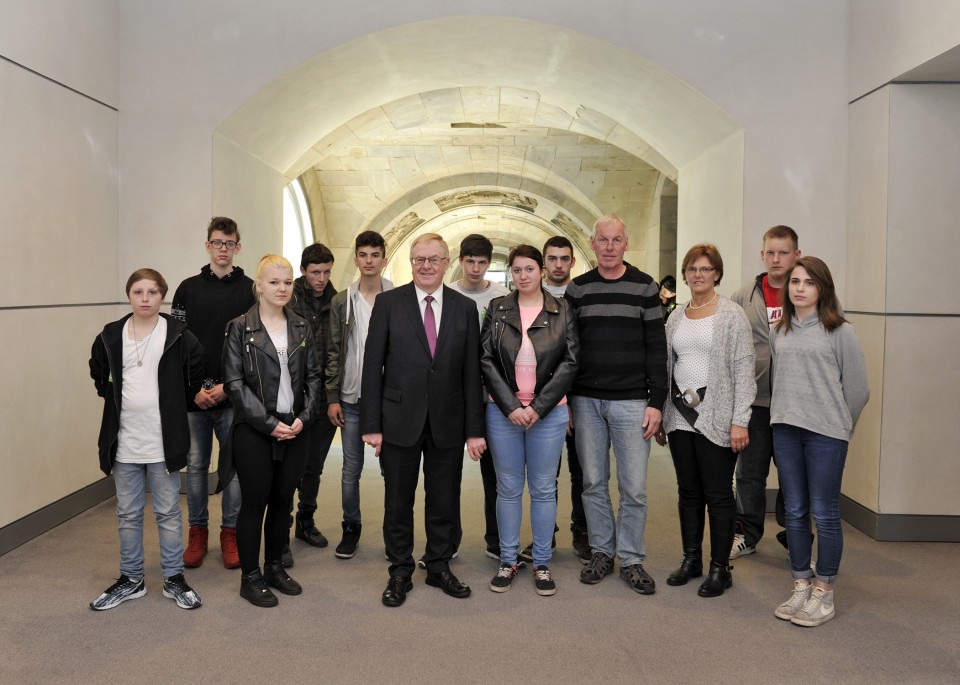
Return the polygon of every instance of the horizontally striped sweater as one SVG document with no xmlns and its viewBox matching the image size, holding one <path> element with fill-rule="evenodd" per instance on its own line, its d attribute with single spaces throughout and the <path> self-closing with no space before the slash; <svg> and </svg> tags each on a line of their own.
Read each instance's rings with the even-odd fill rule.
<svg viewBox="0 0 960 685">
<path fill-rule="evenodd" d="M 651 407 L 662 410 L 667 397 L 666 344 L 658 284 L 647 274 L 626 263 L 626 273 L 616 280 L 605 279 L 594 269 L 576 278 L 567 286 L 565 297 L 572 305 L 577 316 L 580 339 L 579 373 L 569 394 L 608 400 L 646 399 Z"/>
</svg>

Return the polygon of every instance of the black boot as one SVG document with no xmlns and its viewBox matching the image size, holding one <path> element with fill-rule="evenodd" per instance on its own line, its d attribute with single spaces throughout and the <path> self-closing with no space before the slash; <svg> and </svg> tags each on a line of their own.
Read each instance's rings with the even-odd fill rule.
<svg viewBox="0 0 960 685">
<path fill-rule="evenodd" d="M 343 536 L 335 551 L 335 557 L 342 559 L 348 559 L 354 556 L 361 534 L 362 528 L 362 524 L 349 522 L 342 522 Z"/>
<path fill-rule="evenodd" d="M 286 595 L 300 595 L 302 592 L 302 587 L 288 575 L 281 561 L 267 561 L 264 566 L 264 579 L 267 585 Z"/>
<path fill-rule="evenodd" d="M 240 595 L 256 606 L 261 607 L 273 607 L 278 605 L 278 599 L 267 586 L 262 575 L 260 569 L 256 570 L 246 574 L 241 574 L 241 582 Z"/>
<path fill-rule="evenodd" d="M 714 597 L 722 595 L 725 589 L 732 587 L 732 580 L 731 567 L 728 565 L 721 565 L 716 562 L 711 561 L 708 577 L 701 584 L 697 594 L 702 597 Z"/>
<path fill-rule="evenodd" d="M 701 550 L 704 527 L 704 513 L 703 508 L 679 506 L 680 528 L 684 555 L 679 567 L 668 577 L 667 584 L 673 586 L 683 586 L 692 578 L 701 577 L 703 573 L 702 554 Z"/>
</svg>

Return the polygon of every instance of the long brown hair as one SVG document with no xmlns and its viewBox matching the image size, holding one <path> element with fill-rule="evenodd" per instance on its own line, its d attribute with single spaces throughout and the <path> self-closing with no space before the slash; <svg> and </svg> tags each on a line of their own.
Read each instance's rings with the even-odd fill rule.
<svg viewBox="0 0 960 685">
<path fill-rule="evenodd" d="M 826 331 L 830 332 L 840 327 L 846 320 L 840 312 L 840 305 L 835 292 L 835 288 L 831 273 L 827 266 L 821 259 L 810 256 L 799 257 L 786 275 L 785 285 L 782 289 L 781 295 L 783 308 L 783 314 L 780 320 L 776 325 L 776 332 L 786 334 L 792 330 L 792 318 L 797 310 L 789 296 L 789 283 L 796 268 L 801 267 L 806 271 L 818 289 L 817 313 L 820 323 Z"/>
</svg>

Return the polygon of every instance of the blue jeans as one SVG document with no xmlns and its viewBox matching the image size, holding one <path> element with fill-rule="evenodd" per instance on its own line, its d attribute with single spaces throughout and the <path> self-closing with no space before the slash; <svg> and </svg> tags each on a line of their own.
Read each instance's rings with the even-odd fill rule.
<svg viewBox="0 0 960 685">
<path fill-rule="evenodd" d="M 810 518 L 811 512 L 816 523 L 818 547 L 816 570 L 817 578 L 826 583 L 833 583 L 838 573 L 843 547 L 843 536 L 840 514 L 840 496 L 842 476 L 849 442 L 816 433 L 803 428 L 785 424 L 773 424 L 773 440 L 781 486 L 784 494 L 788 551 L 793 577 L 797 579 L 810 578 L 815 573 L 810 569 L 812 545 L 810 533 Z"/>
<path fill-rule="evenodd" d="M 159 541 L 163 574 L 165 579 L 183 572 L 183 560 L 182 519 L 179 496 L 180 480 L 178 472 L 168 473 L 164 463 L 134 464 L 115 462 L 112 472 L 116 488 L 118 529 L 120 545 L 120 572 L 132 579 L 144 578 L 143 518 L 146 501 L 146 486 L 149 481 L 155 515 L 159 532 Z"/>
<path fill-rule="evenodd" d="M 568 419 L 567 407 L 557 407 L 527 430 L 513 424 L 492 401 L 487 404 L 487 438 L 495 466 L 497 482 L 497 498 L 496 509 L 500 546 L 501 563 L 516 565 L 520 541 L 519 537 L 522 512 L 522 497 L 525 481 L 529 483 L 531 528 L 533 532 L 533 562 L 535 566 L 549 566 L 552 554 L 552 543 L 557 511 L 557 493 L 556 480 Z"/>
<path fill-rule="evenodd" d="M 359 484 L 364 464 L 364 448 L 360 428 L 359 403 L 340 402 L 344 420 L 344 425 L 341 429 L 342 454 L 343 458 L 341 486 L 342 496 L 343 521 L 347 523 L 361 523 L 360 498 Z"/>
<path fill-rule="evenodd" d="M 574 395 L 571 399 L 575 427 L 577 452 L 583 473 L 583 501 L 587 522 L 589 543 L 593 551 L 619 558 L 623 567 L 641 563 L 645 560 L 644 532 L 647 514 L 646 480 L 650 443 L 643 439 L 642 421 L 647 405 L 646 400 L 603 400 Z M 617 464 L 617 478 L 620 498 L 618 515 L 615 521 L 609 491 L 611 444 Z"/>
<path fill-rule="evenodd" d="M 227 438 L 233 417 L 233 408 L 229 406 L 203 411 L 188 412 L 188 419 L 191 442 L 187 458 L 187 465 L 185 478 L 189 525 L 206 527 L 208 523 L 209 473 L 214 432 L 221 448 Z M 224 490 L 222 496 L 222 528 L 235 528 L 241 502 L 240 497 L 240 488 L 238 480 L 234 477 Z"/>
</svg>

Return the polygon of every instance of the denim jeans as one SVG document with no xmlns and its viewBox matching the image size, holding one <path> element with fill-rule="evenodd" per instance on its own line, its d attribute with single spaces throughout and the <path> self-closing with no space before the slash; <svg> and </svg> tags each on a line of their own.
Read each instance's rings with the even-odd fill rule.
<svg viewBox="0 0 960 685">
<path fill-rule="evenodd" d="M 148 483 L 152 494 L 153 508 L 158 527 L 162 570 L 165 578 L 183 573 L 183 562 L 182 517 L 179 498 L 180 480 L 178 472 L 168 473 L 163 462 L 147 464 L 134 464 L 115 462 L 112 472 L 116 489 L 118 529 L 120 545 L 120 573 L 134 579 L 144 578 L 143 518 L 146 501 L 146 487 Z"/>
<path fill-rule="evenodd" d="M 748 428 L 749 444 L 739 453 L 736 468 L 736 502 L 738 523 L 748 546 L 755 547 L 763 537 L 766 511 L 766 486 L 773 454 L 772 436 L 769 407 L 753 406 Z"/>
<path fill-rule="evenodd" d="M 206 527 L 208 523 L 209 473 L 214 432 L 221 449 L 228 436 L 233 417 L 233 408 L 229 406 L 203 411 L 188 412 L 188 419 L 191 441 L 185 478 L 189 525 Z M 222 493 L 222 528 L 235 528 L 237 516 L 240 508 L 240 486 L 235 476 Z"/>
<path fill-rule="evenodd" d="M 364 464 L 364 446 L 360 429 L 359 403 L 340 402 L 345 423 L 341 429 L 342 454 L 343 458 L 341 486 L 342 496 L 343 521 L 347 523 L 361 523 L 360 498 L 359 484 Z"/>
<path fill-rule="evenodd" d="M 574 395 L 571 400 L 576 431 L 577 452 L 583 474 L 583 501 L 588 530 L 589 543 L 593 551 L 619 558 L 623 567 L 645 561 L 644 533 L 647 514 L 646 478 L 650 444 L 643 437 L 642 423 L 647 404 L 646 400 L 603 400 Z M 620 498 L 618 515 L 615 521 L 609 491 L 611 444 L 617 464 L 617 478 Z"/>
<path fill-rule="evenodd" d="M 818 547 L 816 574 L 819 580 L 833 584 L 838 572 L 843 546 L 843 535 L 840 514 L 840 496 L 842 476 L 848 447 L 848 442 L 813 432 L 806 429 L 786 424 L 773 424 L 773 439 L 781 485 L 785 500 L 788 552 L 794 579 L 811 578 L 814 574 L 810 567 L 811 559 L 810 513 L 816 524 Z"/>
<path fill-rule="evenodd" d="M 501 563 L 516 565 L 520 542 L 519 536 L 522 513 L 522 496 L 525 482 L 529 483 L 531 527 L 533 534 L 533 562 L 535 566 L 549 566 L 552 554 L 552 543 L 557 511 L 557 494 L 556 477 L 568 420 L 567 407 L 557 407 L 527 430 L 513 424 L 492 401 L 487 403 L 487 438 L 495 465 L 497 480 L 497 501 L 496 508 L 500 546 Z"/>
</svg>

